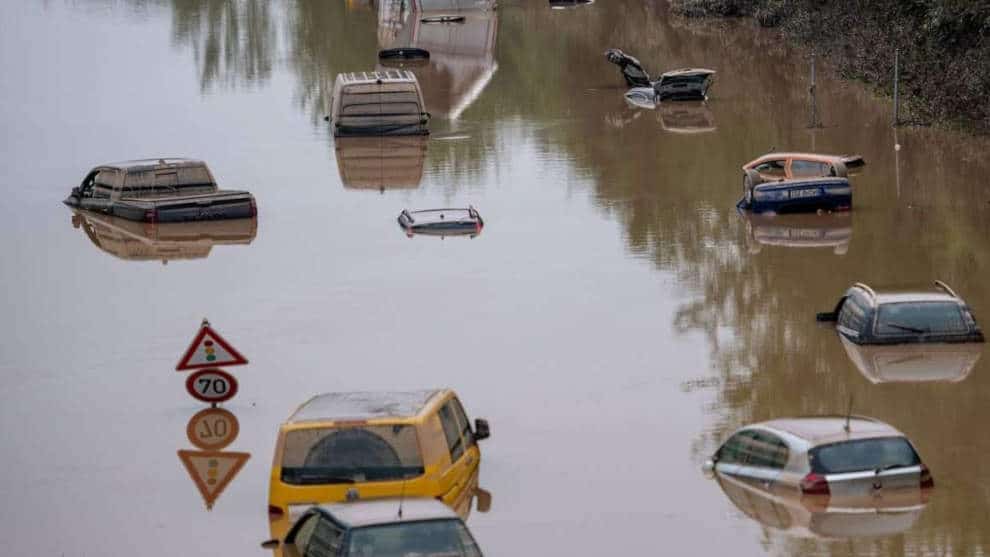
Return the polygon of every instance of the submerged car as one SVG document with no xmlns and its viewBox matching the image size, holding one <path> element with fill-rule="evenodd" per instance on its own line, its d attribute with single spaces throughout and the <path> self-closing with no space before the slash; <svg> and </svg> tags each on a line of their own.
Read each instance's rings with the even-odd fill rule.
<svg viewBox="0 0 990 557">
<path fill-rule="evenodd" d="M 358 72 L 337 74 L 335 82 L 329 119 L 334 136 L 373 135 L 425 135 L 429 133 L 428 125 L 430 116 L 425 110 L 422 92 L 415 75 L 405 70 L 386 70 L 381 71 Z"/>
<path fill-rule="evenodd" d="M 865 163 L 862 157 L 857 155 L 825 155 L 809 153 L 769 153 L 743 165 L 743 196 L 738 207 L 756 212 L 799 212 L 825 210 L 830 211 L 850 210 L 852 206 L 852 187 L 847 178 L 851 169 L 861 168 Z"/>
<path fill-rule="evenodd" d="M 817 313 L 816 319 L 821 322 L 836 322 L 836 329 L 841 336 L 856 344 L 946 343 L 959 342 L 984 342 L 984 336 L 967 304 L 943 281 L 935 281 L 933 288 L 908 290 L 884 289 L 878 291 L 863 283 L 854 283 L 840 299 L 832 312 Z"/>
<path fill-rule="evenodd" d="M 637 106 L 648 107 L 667 100 L 684 101 L 705 100 L 715 74 L 714 70 L 703 68 L 684 68 L 666 72 L 654 81 L 638 60 L 619 49 L 609 49 L 605 51 L 606 59 L 619 67 L 626 82 L 632 89 L 626 93 L 626 100 Z"/>
<path fill-rule="evenodd" d="M 64 203 L 71 207 L 119 217 L 127 220 L 149 222 L 181 222 L 256 217 L 257 209 L 254 198 L 248 191 L 220 190 L 213 176 L 204 161 L 181 158 L 145 159 L 100 165 L 89 171 L 81 184 L 73 189 Z"/>
<path fill-rule="evenodd" d="M 486 420 L 476 419 L 473 428 L 456 394 L 448 389 L 409 392 L 331 393 L 316 396 L 300 406 L 279 430 L 270 477 L 269 514 L 273 538 L 282 538 L 295 514 L 315 504 L 393 497 L 435 497 L 465 517 L 477 490 L 481 454 L 477 442 L 490 436 Z"/>
<path fill-rule="evenodd" d="M 747 234 L 750 253 L 759 253 L 763 246 L 777 246 L 789 248 L 831 248 L 836 255 L 843 255 L 847 253 L 852 234 L 852 224 L 849 212 L 825 214 L 791 214 L 781 215 L 741 211 L 741 215 L 747 222 Z"/>
<path fill-rule="evenodd" d="M 403 210 L 398 217 L 398 222 L 410 237 L 417 234 L 446 236 L 451 235 L 468 235 L 475 236 L 480 233 L 484 225 L 483 220 L 478 212 L 472 206 L 466 208 L 451 208 L 414 211 Z"/>
<path fill-rule="evenodd" d="M 311 507 L 293 525 L 283 540 L 273 539 L 261 544 L 264 548 L 280 550 L 283 556 L 304 557 L 404 557 L 408 556 L 481 557 L 482 552 L 462 519 L 441 502 L 431 498 L 401 498 L 316 506 Z"/>
<path fill-rule="evenodd" d="M 705 469 L 718 475 L 757 483 L 784 497 L 797 498 L 805 505 L 820 509 L 839 508 L 860 504 L 864 498 L 895 496 L 934 486 L 933 478 L 912 444 L 903 434 L 891 426 L 876 419 L 858 416 L 813 416 L 777 419 L 746 426 L 734 432 L 705 464 Z"/>
<path fill-rule="evenodd" d="M 891 536 L 907 531 L 917 522 L 928 502 L 930 490 L 919 488 L 904 489 L 856 498 L 845 498 L 841 505 L 814 503 L 775 488 L 775 484 L 717 473 L 716 479 L 723 492 L 736 507 L 751 519 L 788 537 L 826 540 L 851 539 L 866 537 Z"/>
<path fill-rule="evenodd" d="M 124 260 L 135 261 L 160 261 L 163 265 L 173 260 L 186 260 L 204 258 L 209 256 L 213 247 L 219 245 L 249 245 L 257 234 L 257 219 L 252 218 L 197 222 L 151 224 L 138 222 L 81 210 L 75 210 L 71 220 L 73 228 L 80 228 L 94 245 L 103 251 Z"/>
<path fill-rule="evenodd" d="M 852 342 L 843 336 L 839 338 L 851 361 L 864 377 L 873 384 L 886 383 L 958 382 L 967 378 L 980 358 L 983 347 L 980 343 L 924 343 L 885 345 L 861 345 Z"/>
</svg>

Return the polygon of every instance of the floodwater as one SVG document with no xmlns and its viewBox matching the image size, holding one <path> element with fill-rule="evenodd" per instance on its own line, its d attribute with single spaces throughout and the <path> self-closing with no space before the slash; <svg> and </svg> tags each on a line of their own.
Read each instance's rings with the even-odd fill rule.
<svg viewBox="0 0 990 557">
<path fill-rule="evenodd" d="M 0 2 L 0 106 L 2 153 L 0 357 L 3 474 L 0 487 L 4 555 L 265 555 L 267 484 L 277 425 L 304 399 L 324 391 L 453 387 L 471 416 L 489 418 L 493 436 L 483 443 L 481 485 L 494 495 L 490 513 L 471 513 L 468 523 L 487 555 L 812 555 L 978 555 L 990 552 L 989 358 L 977 359 L 968 373 L 919 375 L 937 381 L 889 382 L 859 371 L 834 333 L 813 323 L 814 311 L 828 310 L 850 282 L 922 284 L 941 277 L 966 298 L 979 318 L 990 319 L 990 203 L 988 142 L 940 130 L 890 128 L 891 105 L 819 63 L 815 112 L 824 127 L 813 129 L 807 53 L 746 22 L 690 23 L 668 15 L 665 2 L 603 2 L 562 11 L 540 2 L 502 1 L 496 13 L 441 31 L 408 28 L 416 23 L 359 1 L 56 0 Z M 699 466 L 735 426 L 770 417 L 844 412 L 852 397 L 854 411 L 888 421 L 912 437 L 938 484 L 921 515 L 878 536 L 749 517 Z M 257 223 L 163 229 L 75 216 L 60 202 L 90 167 L 102 162 L 168 154 L 204 158 L 223 186 L 253 190 L 260 208 Z M 433 120 L 428 142 L 335 144 L 322 119 L 336 72 L 373 69 L 378 48 L 414 39 L 439 53 L 419 74 Z M 176 451 L 193 450 L 185 426 L 204 405 L 189 397 L 174 366 L 204 316 L 251 361 L 235 369 L 241 392 L 225 406 L 239 420 L 239 436 L 226 450 L 251 455 L 209 510 Z M 862 154 L 870 164 L 854 179 L 856 208 L 850 215 L 752 220 L 735 212 L 741 164 L 772 148 Z M 606 47 L 624 48 L 653 71 L 692 65 L 719 71 L 708 103 L 658 112 L 627 108 L 618 71 L 602 59 Z M 394 222 L 400 210 L 469 204 L 480 209 L 487 226 L 476 238 L 405 237 Z"/>
</svg>

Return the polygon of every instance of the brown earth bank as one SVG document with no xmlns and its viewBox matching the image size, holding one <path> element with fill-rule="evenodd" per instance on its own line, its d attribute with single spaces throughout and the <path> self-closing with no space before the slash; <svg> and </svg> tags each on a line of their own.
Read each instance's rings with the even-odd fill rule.
<svg viewBox="0 0 990 557">
<path fill-rule="evenodd" d="M 990 134 L 990 0 L 863 0 L 841 1 L 815 0 L 670 0 L 674 13 L 690 17 L 752 17 L 762 26 L 779 28 L 788 36 L 830 59 L 845 78 L 861 80 L 876 86 L 884 94 L 893 95 L 894 52 L 899 49 L 901 120 L 916 124 L 953 124 Z"/>
</svg>

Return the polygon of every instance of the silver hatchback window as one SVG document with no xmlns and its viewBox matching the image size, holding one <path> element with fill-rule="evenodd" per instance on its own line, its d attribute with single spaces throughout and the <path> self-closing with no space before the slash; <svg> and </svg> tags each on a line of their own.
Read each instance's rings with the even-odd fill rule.
<svg viewBox="0 0 990 557">
<path fill-rule="evenodd" d="M 903 302 L 880 305 L 876 328 L 877 335 L 893 335 L 939 333 L 968 333 L 968 327 L 965 321 L 959 304 L 952 302 Z"/>
</svg>

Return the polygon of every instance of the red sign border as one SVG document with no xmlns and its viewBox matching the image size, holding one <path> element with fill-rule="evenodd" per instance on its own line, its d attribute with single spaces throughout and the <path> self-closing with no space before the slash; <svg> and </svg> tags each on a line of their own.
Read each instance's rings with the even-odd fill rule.
<svg viewBox="0 0 990 557">
<path fill-rule="evenodd" d="M 235 414 L 226 409 L 217 407 L 212 407 L 201 410 L 192 416 L 187 424 L 186 431 L 187 437 L 191 444 L 202 450 L 209 451 L 219 451 L 233 443 L 239 435 L 239 422 Z M 232 433 L 219 443 L 204 443 L 195 436 L 195 427 L 199 419 L 209 414 L 220 414 L 229 419 Z"/>
<path fill-rule="evenodd" d="M 220 365 L 228 366 L 249 364 L 248 360 L 235 349 L 220 335 L 208 325 L 203 325 L 182 357 L 176 367 L 176 371 L 183 371 L 191 369 L 211 368 Z M 194 354 L 199 344 L 208 333 L 216 340 L 216 342 L 234 358 L 234 362 L 224 362 L 220 364 L 211 362 L 202 364 L 188 364 Z"/>
<path fill-rule="evenodd" d="M 250 458 L 250 453 L 222 451 L 195 451 L 180 449 L 177 454 L 200 493 L 206 504 L 207 510 L 211 510 L 214 503 L 224 491 Z M 209 495 L 209 488 L 196 473 L 191 461 L 192 456 L 207 457 L 234 457 L 235 461 L 230 473 L 218 487 L 213 495 Z"/>
<path fill-rule="evenodd" d="M 223 402 L 230 400 L 238 393 L 238 383 L 235 377 L 229 373 L 218 368 L 209 368 L 197 371 L 189 375 L 186 381 L 186 389 L 189 394 L 198 400 L 211 404 Z M 194 383 L 198 378 L 208 373 L 221 375 L 227 380 L 230 385 L 230 391 L 221 398 L 213 399 L 204 397 L 195 390 Z"/>
</svg>

